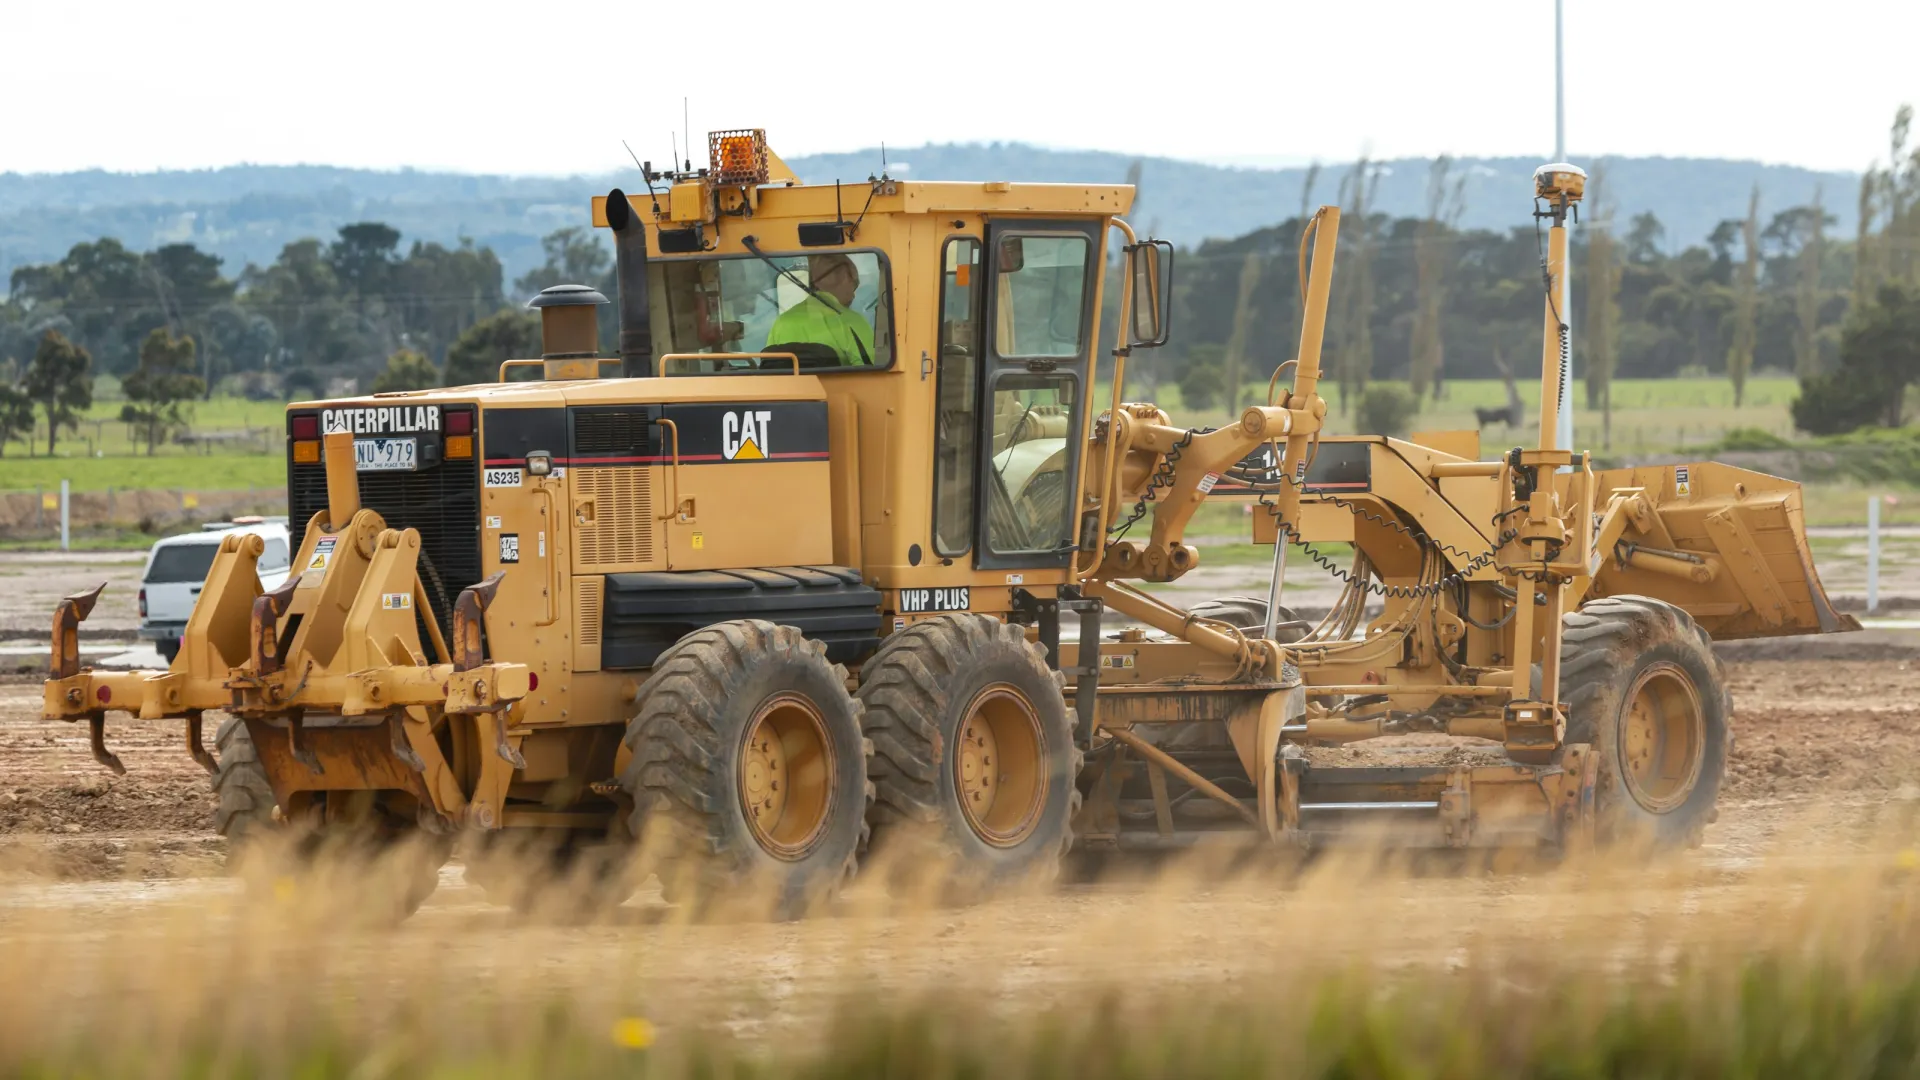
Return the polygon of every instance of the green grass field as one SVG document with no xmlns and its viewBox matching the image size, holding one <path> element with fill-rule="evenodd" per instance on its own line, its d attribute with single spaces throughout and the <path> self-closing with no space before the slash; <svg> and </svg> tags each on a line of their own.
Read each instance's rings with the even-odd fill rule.
<svg viewBox="0 0 1920 1080">
<path fill-rule="evenodd" d="M 1614 383 L 1611 437 L 1604 436 L 1602 414 L 1586 408 L 1584 386 L 1575 384 L 1575 440 L 1578 447 L 1618 454 L 1675 452 L 1716 443 L 1728 430 L 1751 427 L 1787 438 L 1794 436 L 1788 407 L 1798 392 L 1797 380 L 1785 376 L 1750 379 L 1742 406 L 1734 408 L 1731 384 L 1718 377 L 1624 380 Z M 1506 405 L 1505 386 L 1500 380 L 1464 380 L 1446 383 L 1444 399 L 1427 401 L 1412 429 L 1426 431 L 1476 429 L 1474 408 Z M 1152 395 L 1178 422 L 1219 426 L 1229 418 L 1224 407 L 1184 412 L 1177 387 L 1166 381 Z M 1353 408 L 1341 401 L 1337 387 L 1323 383 L 1322 392 L 1329 400 L 1328 430 L 1333 433 L 1356 433 Z M 1531 434 L 1532 419 L 1512 431 L 1496 424 L 1484 429 L 1483 446 L 1490 449 L 1522 442 Z M 1538 380 L 1521 380 L 1518 389 L 1530 415 L 1538 411 Z M 1246 385 L 1242 402 L 1265 400 L 1266 382 Z M 1103 387 L 1095 401 L 1104 406 L 1110 389 Z M 1137 387 L 1123 396 L 1140 398 Z"/>
<path fill-rule="evenodd" d="M 36 428 L 32 440 L 16 439 L 6 443 L 0 462 L 0 492 L 57 488 L 61 479 L 68 479 L 76 491 L 151 489 L 214 490 L 285 486 L 283 451 L 284 404 L 220 396 L 193 406 L 190 431 L 201 437 L 213 436 L 215 441 L 198 445 L 160 444 L 150 457 L 140 432 L 118 419 L 122 401 L 99 398 L 75 430 L 61 430 L 53 458 L 47 456 L 44 419 Z"/>
<path fill-rule="evenodd" d="M 98 401 L 77 433 L 63 431 L 55 458 L 44 457 L 45 427 L 38 430 L 31 448 L 22 439 L 8 443 L 0 463 L 0 491 L 50 490 L 66 477 L 78 491 L 145 488 L 205 490 L 284 486 L 286 469 L 280 452 L 283 404 L 220 397 L 195 406 L 193 430 L 229 437 L 209 448 L 163 445 L 150 457 L 129 426 L 117 420 L 119 401 Z M 1617 382 L 1609 453 L 1614 456 L 1679 452 L 1716 443 L 1731 429 L 1749 428 L 1791 437 L 1788 406 L 1798 389 L 1792 378 L 1768 377 L 1751 380 L 1743 407 L 1733 408 L 1731 385 L 1719 377 Z M 1902 512 L 1920 521 L 1920 492 L 1896 485 L 1873 489 L 1840 483 L 1809 486 L 1807 497 L 1809 524 L 1840 524 L 1861 522 L 1869 493 L 1892 493 L 1898 499 L 1885 520 L 1898 521 Z M 1473 408 L 1504 405 L 1504 385 L 1497 380 L 1463 380 L 1447 384 L 1445 399 L 1428 403 L 1412 427 L 1416 430 L 1474 429 Z M 1166 382 L 1153 394 L 1181 423 L 1218 426 L 1230 418 L 1224 408 L 1185 412 L 1176 386 Z M 1244 525 L 1228 516 L 1238 508 L 1209 506 L 1194 523 L 1194 536 L 1243 535 Z M 1596 449 L 1602 446 L 1600 414 L 1584 409 L 1584 388 L 1575 387 L 1576 441 Z M 1525 426 L 1513 431 L 1489 426 L 1481 444 L 1488 452 L 1532 437 Z M 1355 423 L 1352 411 L 1340 409 L 1337 391 L 1330 388 L 1329 431 L 1350 431 Z M 1524 381 L 1519 388 L 1528 405 L 1537 400 L 1538 382 Z M 1248 387 L 1247 398 L 1265 395 L 1265 383 Z M 1109 391 L 1103 386 L 1095 395 L 1096 406 L 1105 403 Z M 1135 383 L 1129 398 L 1143 396 Z"/>
<path fill-rule="evenodd" d="M 57 490 L 61 479 L 69 479 L 74 491 L 102 491 L 107 489 L 230 490 L 283 487 L 286 482 L 285 457 L 278 454 L 182 454 L 57 458 L 23 458 L 10 455 L 0 461 L 0 491 Z"/>
</svg>

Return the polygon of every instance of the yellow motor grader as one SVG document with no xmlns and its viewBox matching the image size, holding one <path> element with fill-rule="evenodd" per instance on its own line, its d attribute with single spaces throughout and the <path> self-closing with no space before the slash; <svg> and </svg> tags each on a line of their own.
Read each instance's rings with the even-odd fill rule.
<svg viewBox="0 0 1920 1080">
<path fill-rule="evenodd" d="M 1325 437 L 1317 382 L 1340 212 L 1322 207 L 1303 234 L 1304 329 L 1267 402 L 1205 431 L 1123 396 L 1129 354 L 1166 342 L 1173 249 L 1128 227 L 1129 186 L 921 182 L 801 185 L 755 130 L 714 133 L 706 169 L 644 173 L 648 192 L 593 200 L 617 247 L 619 356 L 597 355 L 597 292 L 567 285 L 540 294 L 544 355 L 503 364 L 498 383 L 290 405 L 286 413 L 290 515 L 305 528 L 289 582 L 262 592 L 257 537 L 225 539 L 168 671 L 83 671 L 77 634 L 99 591 L 59 605 L 45 714 L 90 723 L 95 756 L 114 769 L 105 716 L 184 720 L 188 748 L 213 774 L 223 832 L 295 828 L 386 843 L 412 836 L 434 863 L 465 833 L 481 852 L 505 839 L 529 841 L 555 875 L 587 858 L 635 854 L 675 898 L 760 884 L 784 913 L 828 897 L 873 850 L 892 849 L 904 866 L 939 864 L 972 888 L 1052 876 L 1066 852 L 1178 847 L 1230 833 L 1272 845 L 1319 846 L 1361 834 L 1409 844 L 1565 849 L 1598 839 L 1690 843 L 1710 818 L 1725 765 L 1732 709 L 1709 639 L 1844 630 L 1813 572 L 1797 484 L 1714 464 L 1608 471 L 1554 440 L 1567 347 L 1566 219 L 1584 184 L 1573 166 L 1543 167 L 1533 195 L 1549 237 L 1539 445 L 1483 456 L 1474 435 Z M 1183 528 L 1207 498 L 1255 502 L 1257 539 L 1276 544 L 1270 594 L 1178 609 L 1133 584 L 1175 581 L 1201 563 Z M 1410 733 L 1450 736 L 1470 750 L 1438 765 L 1329 767 L 1303 749 Z M 1282 606 L 1288 550 L 1306 551 L 1345 579 L 1346 594 L 1315 624 Z M 1115 234 L 1123 267 L 1109 402 L 1094 402 L 1105 270 Z M 201 741 L 206 712 L 225 713 L 215 757 Z M 528 882 L 485 881 L 516 903 Z M 1344 568 L 1312 545 L 1350 544 Z"/>
</svg>

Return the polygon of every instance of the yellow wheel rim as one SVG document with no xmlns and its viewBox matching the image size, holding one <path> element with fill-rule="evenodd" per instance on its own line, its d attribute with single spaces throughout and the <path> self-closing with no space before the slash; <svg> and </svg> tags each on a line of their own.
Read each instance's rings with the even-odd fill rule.
<svg viewBox="0 0 1920 1080">
<path fill-rule="evenodd" d="M 960 725 L 954 762 L 956 791 L 967 823 L 982 840 L 996 847 L 1013 847 L 1026 839 L 1037 829 L 1048 790 L 1045 740 L 1036 711 L 1025 696 L 1009 684 L 995 684 L 982 690 L 969 704 Z"/>
<path fill-rule="evenodd" d="M 805 856 L 825 830 L 834 782 L 834 765 L 824 720 L 814 703 L 799 694 L 781 693 L 764 701 L 749 724 L 742 750 L 739 789 L 743 813 L 757 843 L 772 856 L 791 861 Z"/>
<path fill-rule="evenodd" d="M 1666 813 L 1685 803 L 1699 780 L 1704 762 L 1705 723 L 1698 693 L 1691 678 L 1676 664 L 1664 661 L 1642 670 L 1629 692 L 1618 751 L 1625 785 L 1635 801 L 1651 813 Z"/>
</svg>

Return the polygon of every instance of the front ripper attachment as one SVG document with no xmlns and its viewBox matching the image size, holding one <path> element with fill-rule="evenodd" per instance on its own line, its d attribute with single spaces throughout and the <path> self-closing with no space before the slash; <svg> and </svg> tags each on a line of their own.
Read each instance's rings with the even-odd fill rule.
<svg viewBox="0 0 1920 1080">
<path fill-rule="evenodd" d="M 53 616 L 50 664 L 50 674 L 53 680 L 66 681 L 79 674 L 79 626 L 90 615 L 107 584 L 103 582 L 91 590 L 69 595 L 60 601 Z M 120 759 L 104 746 L 105 709 L 86 709 L 88 702 L 84 688 L 71 687 L 65 692 L 69 704 L 84 709 L 88 720 L 90 748 L 94 759 L 117 775 L 124 775 L 127 771 Z"/>
<path fill-rule="evenodd" d="M 473 713 L 492 713 L 490 726 L 496 755 L 517 770 L 525 768 L 525 759 L 507 738 L 504 713 L 513 701 L 488 700 L 485 680 L 473 680 L 469 686 L 463 676 L 486 665 L 483 636 L 485 612 L 491 605 L 506 573 L 499 571 L 480 582 L 463 590 L 454 606 L 452 659 L 455 676 L 462 690 L 471 690 L 472 701 L 463 711 Z"/>
<path fill-rule="evenodd" d="M 91 590 L 72 594 L 62 599 L 55 609 L 52 627 L 52 655 L 50 659 L 50 674 L 53 679 L 66 679 L 80 673 L 78 631 L 80 623 L 89 617 L 106 585 L 102 583 Z"/>
<path fill-rule="evenodd" d="M 264 545 L 255 535 L 224 537 L 183 637 L 180 656 L 168 670 L 98 671 L 81 667 L 77 632 L 102 593 L 99 588 L 63 599 L 53 615 L 50 677 L 42 688 L 45 718 L 88 722 L 95 759 L 118 774 L 125 769 L 103 742 L 106 713 L 185 721 L 186 749 L 206 768 L 214 764 L 202 740 L 204 711 L 219 710 L 285 732 L 284 741 L 255 742 L 292 768 L 272 773 L 277 793 L 354 788 L 362 778 L 379 778 L 387 788 L 407 788 L 445 817 L 465 808 L 464 796 L 431 733 L 444 719 L 469 715 L 502 763 L 517 769 L 525 764 L 505 733 L 507 711 L 531 689 L 527 666 L 486 660 L 483 623 L 500 578 L 470 587 L 461 594 L 454 623 L 457 652 L 441 639 L 439 620 L 418 577 L 418 533 L 387 528 L 375 512 L 362 509 L 340 530 L 315 517 L 296 563 L 305 569 L 277 591 L 262 593 L 255 565 Z M 379 761 L 366 756 L 361 734 L 381 726 Z M 387 760 L 405 775 L 388 776 Z"/>
</svg>

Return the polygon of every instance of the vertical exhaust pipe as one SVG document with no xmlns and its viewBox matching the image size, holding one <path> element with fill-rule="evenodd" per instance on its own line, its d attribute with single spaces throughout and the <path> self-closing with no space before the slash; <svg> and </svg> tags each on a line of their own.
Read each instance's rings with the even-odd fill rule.
<svg viewBox="0 0 1920 1080">
<path fill-rule="evenodd" d="M 607 196 L 606 217 L 615 239 L 618 292 L 618 349 L 625 377 L 653 377 L 654 371 L 648 300 L 648 258 L 644 228 L 623 191 L 615 187 Z"/>
</svg>

